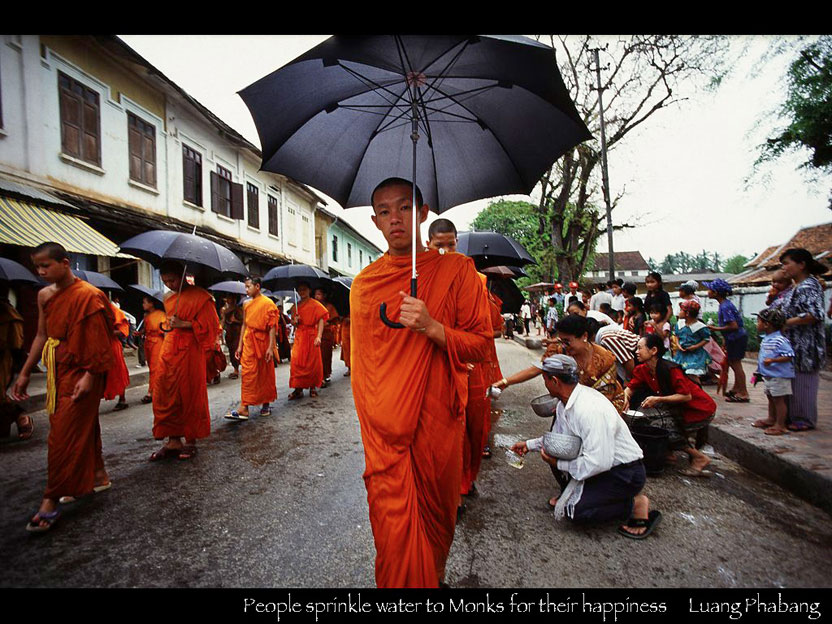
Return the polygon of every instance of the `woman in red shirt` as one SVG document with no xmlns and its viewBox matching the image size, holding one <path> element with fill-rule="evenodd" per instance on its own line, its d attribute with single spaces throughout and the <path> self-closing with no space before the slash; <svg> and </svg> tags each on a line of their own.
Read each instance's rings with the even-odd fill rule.
<svg viewBox="0 0 832 624">
<path fill-rule="evenodd" d="M 708 394 L 686 376 L 678 364 L 663 359 L 665 349 L 662 339 L 656 334 L 649 334 L 639 340 L 636 353 L 641 364 L 635 367 L 632 378 L 625 390 L 625 410 L 629 410 L 631 402 L 645 411 L 645 416 L 651 421 L 651 425 L 659 426 L 669 430 L 671 449 L 685 451 L 690 457 L 690 467 L 681 472 L 687 476 L 710 476 L 711 472 L 703 470 L 711 460 L 699 450 L 707 438 L 707 428 L 716 411 L 716 404 Z"/>
</svg>

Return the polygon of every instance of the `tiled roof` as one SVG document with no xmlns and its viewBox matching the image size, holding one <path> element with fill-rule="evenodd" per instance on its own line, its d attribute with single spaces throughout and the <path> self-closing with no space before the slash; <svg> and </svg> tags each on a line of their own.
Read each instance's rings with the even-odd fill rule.
<svg viewBox="0 0 832 624">
<path fill-rule="evenodd" d="M 780 254 L 787 249 L 792 248 L 805 248 L 815 256 L 825 252 L 832 251 L 832 222 L 824 224 L 802 228 L 790 239 L 782 245 L 781 245 L 763 262 L 759 265 L 763 267 L 778 267 L 780 263 L 779 258 Z"/>
<path fill-rule="evenodd" d="M 615 270 L 650 270 L 649 266 L 643 257 L 640 251 L 625 251 L 621 252 L 614 252 L 615 266 Z M 608 253 L 596 253 L 594 259 L 594 263 L 593 267 L 586 269 L 590 271 L 601 271 L 609 269 Z"/>
<path fill-rule="evenodd" d="M 769 258 L 781 245 L 773 245 L 757 255 L 746 263 L 745 266 L 750 268 L 759 266 L 759 264 Z"/>
</svg>

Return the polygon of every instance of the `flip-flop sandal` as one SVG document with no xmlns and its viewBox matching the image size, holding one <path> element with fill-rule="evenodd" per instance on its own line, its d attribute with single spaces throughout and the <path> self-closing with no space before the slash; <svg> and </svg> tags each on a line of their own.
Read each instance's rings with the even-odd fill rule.
<svg viewBox="0 0 832 624">
<path fill-rule="evenodd" d="M 629 532 L 623 527 L 618 527 L 618 532 L 626 537 L 633 539 L 644 539 L 649 536 L 660 523 L 662 518 L 661 512 L 654 510 L 648 513 L 648 519 L 642 519 L 630 518 L 627 522 L 625 526 L 629 528 L 647 528 L 642 534 L 634 534 Z"/>
<path fill-rule="evenodd" d="M 482 453 L 482 457 L 485 459 L 490 459 L 492 455 L 491 451 L 490 446 L 485 446 L 483 449 Z"/>
<path fill-rule="evenodd" d="M 178 457 L 181 450 L 181 448 L 172 448 L 163 446 L 162 448 L 156 451 L 150 456 L 149 461 L 158 461 Z"/>
<path fill-rule="evenodd" d="M 787 427 L 788 430 L 794 432 L 802 432 L 809 431 L 815 428 L 805 423 L 790 423 Z"/>
<path fill-rule="evenodd" d="M 767 420 L 761 419 L 757 419 L 752 425 L 753 427 L 758 428 L 767 429 L 773 426 L 774 423 L 766 421 Z"/>
<path fill-rule="evenodd" d="M 691 477 L 696 478 L 709 478 L 714 474 L 709 470 L 699 470 L 693 469 L 688 467 L 683 469 L 679 470 L 679 474 L 683 476 Z"/>
<path fill-rule="evenodd" d="M 735 391 L 731 390 L 730 391 L 726 391 L 723 393 L 725 397 L 732 397 L 736 395 Z"/>
<path fill-rule="evenodd" d="M 112 482 L 108 482 L 108 483 L 93 487 L 93 494 L 99 493 L 107 490 L 112 487 Z M 63 496 L 57 501 L 61 504 L 66 504 L 75 502 L 78 498 L 71 496 Z"/>
<path fill-rule="evenodd" d="M 228 379 L 237 379 L 239 378 L 239 374 L 237 373 L 232 373 L 228 375 Z"/>
<path fill-rule="evenodd" d="M 152 396 L 150 395 L 144 395 L 146 396 L 142 397 L 141 402 L 143 404 L 148 404 L 152 402 Z"/>
<path fill-rule="evenodd" d="M 261 408 L 261 409 L 259 413 L 260 416 L 270 416 L 271 414 L 271 408 Z"/>
<path fill-rule="evenodd" d="M 772 426 L 764 430 L 764 432 L 767 435 L 777 436 L 782 435 L 786 435 L 791 432 L 787 430 L 782 430 L 773 428 Z"/>
<path fill-rule="evenodd" d="M 314 390 L 310 390 L 310 392 L 309 396 L 312 398 L 318 397 L 318 392 Z"/>
<path fill-rule="evenodd" d="M 57 509 L 52 512 L 37 512 L 35 515 L 37 521 L 30 520 L 25 529 L 30 532 L 44 532 L 49 531 L 61 515 L 61 511 Z M 46 526 L 41 526 L 40 521 L 47 522 Z"/>
<path fill-rule="evenodd" d="M 32 416 L 28 414 L 24 416 L 28 419 L 28 424 L 22 426 L 18 424 L 18 439 L 22 441 L 31 438 L 33 433 L 33 421 Z"/>
<path fill-rule="evenodd" d="M 293 392 L 289 395 L 287 399 L 291 401 L 291 400 L 295 400 L 303 398 L 303 394 L 302 391 L 300 392 Z"/>
<path fill-rule="evenodd" d="M 178 459 L 183 461 L 191 459 L 197 455 L 197 447 L 192 445 L 184 445 L 178 454 Z"/>
<path fill-rule="evenodd" d="M 725 401 L 735 403 L 749 403 L 751 398 L 747 397 L 742 398 L 734 394 L 732 395 L 726 396 Z"/>
</svg>

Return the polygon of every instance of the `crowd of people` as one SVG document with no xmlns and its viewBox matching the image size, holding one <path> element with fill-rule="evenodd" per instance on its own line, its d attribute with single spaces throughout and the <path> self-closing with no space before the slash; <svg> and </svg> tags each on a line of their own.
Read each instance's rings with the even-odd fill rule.
<svg viewBox="0 0 832 624">
<path fill-rule="evenodd" d="M 644 540 L 662 520 L 642 491 L 646 478 L 644 453 L 631 431 L 644 421 L 669 432 L 668 462 L 681 450 L 690 457 L 684 474 L 707 477 L 709 458 L 701 450 L 717 406 L 700 385 L 720 354 L 736 376 L 726 401 L 749 400 L 741 362 L 748 340 L 741 317 L 729 300 L 730 286 L 719 280 L 704 285 L 720 305 L 717 324 L 704 325 L 694 283 L 683 285 L 677 313 L 657 273 L 647 276 L 647 296 L 638 298 L 634 284 L 617 280 L 595 294 L 572 281 L 565 293 L 559 284 L 543 306 L 522 305 L 518 324 L 501 314 L 502 302 L 490 290 L 471 259 L 456 252 L 457 230 L 447 218 L 432 222 L 425 245 L 410 235 L 413 218 L 424 223 L 430 210 L 410 181 L 392 177 L 378 185 L 370 197 L 374 223 L 388 243 L 388 251 L 353 280 L 349 316 L 341 316 L 322 291 L 297 283 L 298 300 L 286 314 L 263 293 L 259 277 L 246 279 L 246 300 L 227 296 L 220 311 L 211 293 L 185 280 L 182 264 L 167 261 L 158 268 L 169 293 L 161 300 L 144 297 L 143 345 L 151 376 L 143 402 L 153 404 L 153 437 L 165 443 L 148 457 L 151 461 L 192 459 L 211 428 L 207 387 L 227 365 L 215 361 L 224 340 L 234 377 L 240 379 L 240 404 L 225 415 L 231 421 L 269 415 L 277 398 L 275 366 L 288 356 L 291 366 L 288 401 L 297 401 L 329 385 L 334 346 L 339 343 L 351 382 L 365 455 L 364 479 L 376 552 L 375 573 L 378 587 L 435 587 L 444 585 L 445 564 L 466 496 L 473 495 L 482 459 L 487 456 L 492 398 L 509 387 L 541 376 L 551 402 L 552 434 L 580 439 L 580 452 L 569 457 L 547 452 L 548 436 L 516 443 L 512 450 L 521 454 L 538 451 L 562 489 L 548 500 L 556 518 L 579 523 L 618 520 L 621 535 Z M 33 250 L 32 262 L 48 285 L 38 292 L 38 332 L 3 406 L 25 399 L 33 368 L 41 361 L 47 370 L 48 476 L 40 507 L 27 523 L 29 532 L 49 531 L 61 515 L 60 504 L 112 487 L 102 454 L 99 404 L 104 397 L 123 399 L 129 379 L 121 350 L 126 321 L 104 293 L 73 275 L 65 248 L 46 242 Z M 798 250 L 787 250 L 769 309 L 760 314 L 758 327 L 766 333 L 759 366 L 771 404 L 768 418 L 758 422 L 772 433 L 815 427 L 818 369 L 825 356 L 816 276 L 821 266 Z M 513 330 L 530 332 L 535 318 L 546 331 L 546 350 L 539 364 L 504 377 L 497 356 L 495 339 Z M 0 335 L 0 369 L 4 390 L 11 381 L 19 331 Z M 406 294 L 414 257 L 418 276 L 417 297 Z M 15 327 L 14 309 L 0 309 L 0 327 Z M 383 304 L 399 325 L 384 326 L 378 316 Z M 26 419 L 17 419 L 21 438 L 27 433 Z"/>
</svg>

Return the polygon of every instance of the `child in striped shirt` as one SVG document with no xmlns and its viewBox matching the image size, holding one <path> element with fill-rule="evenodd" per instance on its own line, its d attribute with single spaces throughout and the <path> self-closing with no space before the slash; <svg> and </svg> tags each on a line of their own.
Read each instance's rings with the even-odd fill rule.
<svg viewBox="0 0 832 624">
<path fill-rule="evenodd" d="M 757 328 L 760 333 L 766 333 L 760 344 L 758 360 L 758 374 L 762 375 L 765 385 L 765 392 L 769 403 L 768 418 L 755 421 L 752 426 L 764 429 L 766 435 L 781 435 L 790 433 L 785 425 L 787 414 L 788 397 L 792 394 L 792 381 L 795 375 L 793 360 L 795 355 L 790 342 L 780 331 L 786 320 L 783 312 L 775 308 L 769 308 L 758 313 Z"/>
</svg>

